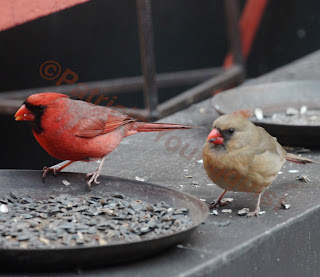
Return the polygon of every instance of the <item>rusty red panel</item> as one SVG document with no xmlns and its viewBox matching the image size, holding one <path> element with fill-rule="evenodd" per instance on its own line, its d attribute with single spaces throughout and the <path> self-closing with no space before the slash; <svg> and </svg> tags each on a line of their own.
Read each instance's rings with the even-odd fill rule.
<svg viewBox="0 0 320 277">
<path fill-rule="evenodd" d="M 79 4 L 89 1 L 90 0 L 12 0 L 8 1 L 0 1 L 0 31 L 10 28 L 15 26 L 50 14 L 73 6 Z"/>
</svg>

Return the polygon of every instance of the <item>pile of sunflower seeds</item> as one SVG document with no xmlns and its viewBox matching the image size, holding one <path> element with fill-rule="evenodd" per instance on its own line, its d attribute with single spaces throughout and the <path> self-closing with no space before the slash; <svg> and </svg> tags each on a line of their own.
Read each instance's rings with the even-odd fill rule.
<svg viewBox="0 0 320 277">
<path fill-rule="evenodd" d="M 306 126 L 304 125 L 316 126 L 320 125 L 320 110 L 310 110 L 305 106 L 300 107 L 300 111 L 294 108 L 290 107 L 287 108 L 286 111 L 278 112 L 272 114 L 264 114 L 261 108 L 256 108 L 254 111 L 255 119 L 268 123 L 273 123 L 289 125 L 301 125 Z"/>
<path fill-rule="evenodd" d="M 80 196 L 75 197 L 65 194 L 57 196 L 53 195 L 44 200 L 36 200 L 29 196 L 18 196 L 13 191 L 8 195 L 3 196 L 0 203 L 4 208 L 0 214 L 0 248 L 22 248 L 26 249 L 71 247 L 80 246 L 97 246 L 137 241 L 156 238 L 184 230 L 193 224 L 186 208 L 174 208 L 163 202 L 152 204 L 128 198 L 121 194 L 109 196 L 96 195 Z"/>
</svg>

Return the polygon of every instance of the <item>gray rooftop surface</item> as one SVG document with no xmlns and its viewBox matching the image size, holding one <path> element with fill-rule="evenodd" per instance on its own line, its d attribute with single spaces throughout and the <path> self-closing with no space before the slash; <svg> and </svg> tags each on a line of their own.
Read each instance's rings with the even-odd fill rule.
<svg viewBox="0 0 320 277">
<path fill-rule="evenodd" d="M 91 276 L 231 276 L 301 276 L 320 276 L 320 242 L 319 219 L 320 198 L 319 165 L 307 165 L 303 166 L 286 162 L 282 169 L 283 174 L 279 175 L 275 182 L 268 189 L 262 202 L 261 209 L 267 212 L 258 218 L 245 218 L 237 215 L 237 211 L 245 207 L 254 209 L 257 195 L 251 194 L 230 192 L 225 196 L 234 198 L 233 203 L 226 208 L 232 209 L 232 214 L 219 212 L 218 216 L 210 215 L 205 223 L 196 230 L 188 241 L 148 259 L 99 269 L 79 271 L 84 275 Z M 222 191 L 209 180 L 203 168 L 203 164 L 196 162 L 201 159 L 202 148 L 213 121 L 219 115 L 212 109 L 211 98 L 161 120 L 163 122 L 187 124 L 201 126 L 205 128 L 190 130 L 140 134 L 125 138 L 117 149 L 106 158 L 102 174 L 133 179 L 137 177 L 148 177 L 148 182 L 170 187 L 204 199 L 209 203 L 219 196 Z M 248 81 L 245 85 L 288 80 L 320 80 L 320 51 L 318 51 L 256 79 Z M 67 168 L 67 171 L 84 172 L 92 171 L 98 166 L 96 162 L 90 163 L 77 163 Z M 309 184 L 295 180 L 296 175 L 305 174 L 312 180 Z M 313 151 L 305 155 L 316 160 L 320 160 L 320 151 Z M 292 206 L 289 210 L 279 209 L 282 199 Z M 300 170 L 296 173 L 289 173 L 289 170 Z M 198 186 L 192 185 L 193 181 L 198 182 Z"/>
</svg>

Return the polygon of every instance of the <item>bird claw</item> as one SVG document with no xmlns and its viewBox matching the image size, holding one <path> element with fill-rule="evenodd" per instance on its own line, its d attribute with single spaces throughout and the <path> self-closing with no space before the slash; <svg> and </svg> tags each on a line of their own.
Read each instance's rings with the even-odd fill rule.
<svg viewBox="0 0 320 277">
<path fill-rule="evenodd" d="M 97 185 L 100 184 L 100 181 L 97 180 L 98 176 L 99 178 L 99 173 L 96 169 L 96 171 L 86 174 L 86 179 L 90 179 L 87 182 L 87 184 L 90 190 L 92 190 L 91 186 L 92 184 L 93 183 Z"/>
<path fill-rule="evenodd" d="M 58 169 L 56 168 L 44 166 L 42 170 L 43 172 L 42 179 L 44 183 L 46 177 L 49 172 L 53 172 L 56 177 L 57 177 L 57 175 Z"/>
<path fill-rule="evenodd" d="M 254 210 L 253 212 L 248 212 L 246 215 L 246 217 L 254 217 L 252 216 L 258 217 L 259 215 L 260 209 L 256 210 L 258 209 Z"/>
<path fill-rule="evenodd" d="M 209 205 L 209 209 L 221 207 L 229 204 L 231 202 L 227 201 L 215 201 L 217 202 L 213 202 Z"/>
</svg>

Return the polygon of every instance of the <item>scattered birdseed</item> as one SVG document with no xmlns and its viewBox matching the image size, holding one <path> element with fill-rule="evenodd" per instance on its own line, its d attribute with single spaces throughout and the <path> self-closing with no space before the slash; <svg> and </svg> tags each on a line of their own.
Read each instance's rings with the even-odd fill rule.
<svg viewBox="0 0 320 277">
<path fill-rule="evenodd" d="M 206 202 L 206 199 L 200 199 L 202 198 L 198 199 L 203 202 Z"/>
<path fill-rule="evenodd" d="M 266 211 L 259 211 L 258 214 L 261 215 L 266 213 Z"/>
<path fill-rule="evenodd" d="M 238 214 L 240 216 L 246 216 L 248 214 L 249 210 L 249 208 L 244 208 L 240 210 L 239 209 Z"/>
<path fill-rule="evenodd" d="M 232 209 L 222 209 L 221 212 L 226 213 L 232 213 Z"/>
<path fill-rule="evenodd" d="M 222 202 L 226 202 L 230 203 L 233 202 L 234 199 L 232 198 L 224 198 L 220 201 Z"/>
<path fill-rule="evenodd" d="M 136 175 L 135 180 L 144 182 L 148 181 L 148 178 L 146 177 L 142 177 L 142 178 L 137 176 Z"/>
<path fill-rule="evenodd" d="M 10 190 L 10 195 L 13 199 L 17 199 L 19 197 L 17 197 L 15 192 L 11 191 Z"/>
<path fill-rule="evenodd" d="M 290 107 L 289 106 L 286 110 L 286 115 L 291 116 L 297 115 L 299 112 L 297 109 Z"/>
<path fill-rule="evenodd" d="M 300 171 L 298 170 L 290 170 L 287 172 L 292 173 L 296 173 Z"/>
<path fill-rule="evenodd" d="M 213 186 L 215 184 L 211 183 L 208 183 L 207 186 Z"/>
<path fill-rule="evenodd" d="M 8 206 L 5 204 L 1 204 L 0 208 L 0 212 L 3 213 L 8 213 L 9 209 L 8 211 Z"/>
<path fill-rule="evenodd" d="M 286 202 L 281 202 L 281 208 L 286 210 L 290 208 L 291 205 L 289 204 L 284 203 Z"/>
<path fill-rule="evenodd" d="M 197 181 L 193 181 L 191 184 L 194 186 L 199 186 L 199 183 Z"/>
<path fill-rule="evenodd" d="M 22 248 L 27 249 L 74 247 L 98 246 L 122 242 L 130 242 L 156 238 L 184 230 L 192 225 L 192 221 L 188 214 L 188 209 L 182 207 L 174 208 L 164 202 L 153 204 L 127 197 L 121 194 L 112 195 L 90 195 L 77 197 L 66 194 L 56 196 L 52 195 L 48 199 L 36 200 L 26 195 L 18 196 L 15 192 L 2 196 L 0 209 L 2 213 L 0 217 L 0 249 Z"/>
<path fill-rule="evenodd" d="M 281 111 L 279 112 L 273 113 L 272 115 L 268 115 L 263 118 L 263 122 L 268 123 L 287 125 L 299 125 L 318 126 L 320 122 L 320 113 L 318 109 L 311 110 L 307 108 L 302 107 L 301 106 L 300 111 L 294 108 L 289 107 L 286 112 Z M 258 119 L 257 114 L 256 117 Z"/>
<path fill-rule="evenodd" d="M 184 177 L 186 178 L 192 178 L 192 176 L 190 175 L 186 176 Z"/>
<path fill-rule="evenodd" d="M 202 160 L 197 160 L 196 163 L 203 164 L 203 160 L 201 159 Z"/>
<path fill-rule="evenodd" d="M 206 113 L 206 109 L 202 107 L 200 109 L 199 107 L 199 112 L 202 114 Z"/>
<path fill-rule="evenodd" d="M 258 120 L 262 120 L 264 117 L 262 109 L 258 108 L 255 108 L 254 110 L 254 114 Z"/>
<path fill-rule="evenodd" d="M 66 180 L 62 180 L 62 182 L 65 186 L 69 186 L 70 184 L 71 183 Z"/>
<path fill-rule="evenodd" d="M 294 179 L 299 180 L 303 182 L 308 183 L 312 181 L 308 178 L 308 175 L 303 175 L 305 174 L 294 177 L 296 178 Z"/>
<path fill-rule="evenodd" d="M 218 216 L 218 211 L 214 209 L 213 208 L 212 212 L 209 213 L 209 215 L 213 215 Z"/>
<path fill-rule="evenodd" d="M 301 106 L 300 110 L 300 114 L 305 114 L 307 111 L 307 106 L 303 105 L 304 106 Z"/>
<path fill-rule="evenodd" d="M 98 241 L 99 245 L 103 246 L 108 244 L 108 242 L 102 238 L 98 238 L 100 239 Z"/>
<path fill-rule="evenodd" d="M 279 171 L 278 174 L 279 175 L 283 174 L 283 172 L 281 171 Z"/>
<path fill-rule="evenodd" d="M 43 237 L 39 237 L 39 241 L 43 242 L 44 243 L 49 246 L 50 245 L 50 241 L 47 239 Z"/>
<path fill-rule="evenodd" d="M 218 227 L 225 227 L 230 225 L 231 223 L 231 221 L 227 220 L 229 221 L 225 221 L 218 223 Z"/>
</svg>

